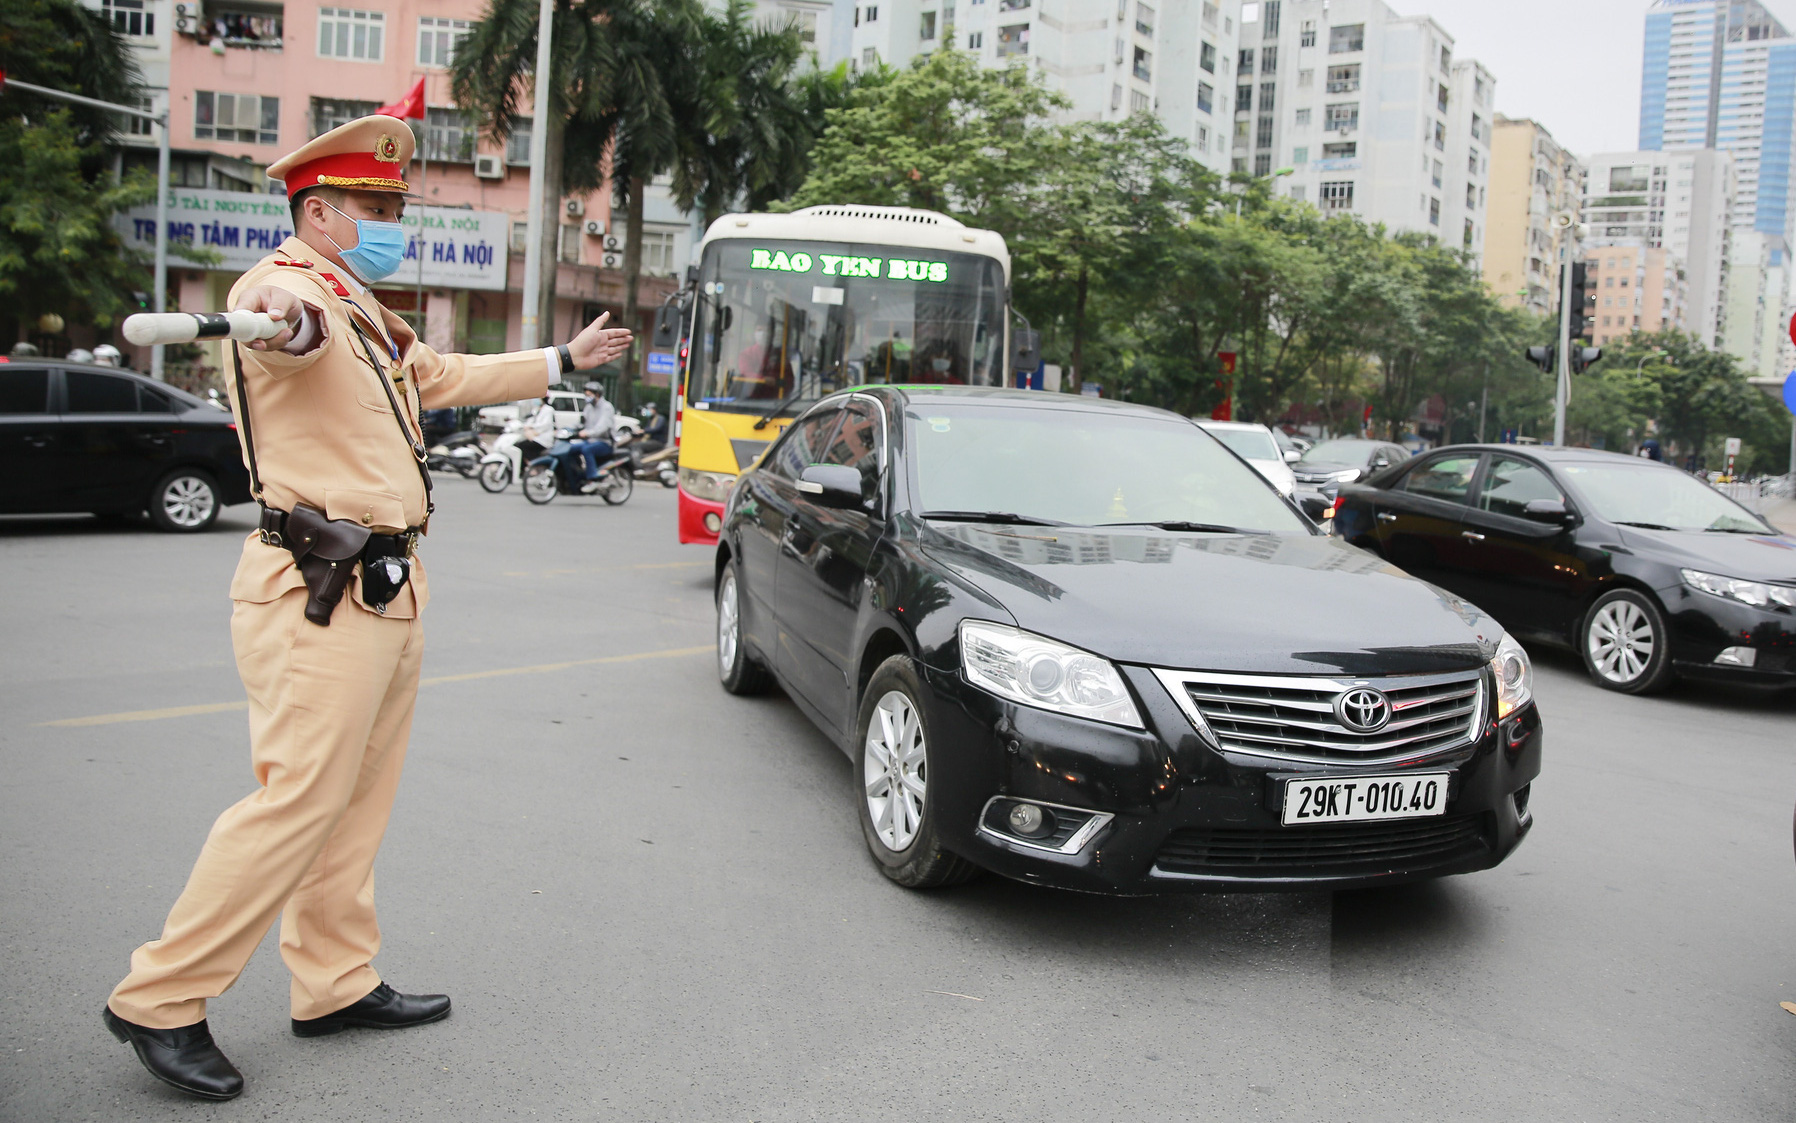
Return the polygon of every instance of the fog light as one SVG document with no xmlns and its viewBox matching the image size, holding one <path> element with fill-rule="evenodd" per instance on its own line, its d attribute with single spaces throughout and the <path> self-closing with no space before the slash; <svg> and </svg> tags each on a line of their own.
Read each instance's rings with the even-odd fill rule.
<svg viewBox="0 0 1796 1123">
<path fill-rule="evenodd" d="M 1717 664 L 1750 668 L 1755 666 L 1757 653 L 1755 648 L 1744 646 L 1734 646 L 1724 649 L 1713 661 Z"/>
<path fill-rule="evenodd" d="M 1512 797 L 1516 811 L 1518 821 L 1525 822 L 1530 818 L 1528 810 L 1531 784 L 1526 784 L 1512 794 Z"/>
<path fill-rule="evenodd" d="M 1037 837 L 1051 832 L 1054 824 L 1051 814 L 1037 805 L 1026 803 L 1017 803 L 1012 806 L 1007 817 L 1008 824 L 1016 833 L 1028 837 Z"/>
<path fill-rule="evenodd" d="M 720 530 L 721 524 L 720 516 L 715 512 L 706 512 L 703 517 L 703 525 L 708 532 L 715 534 Z"/>
</svg>

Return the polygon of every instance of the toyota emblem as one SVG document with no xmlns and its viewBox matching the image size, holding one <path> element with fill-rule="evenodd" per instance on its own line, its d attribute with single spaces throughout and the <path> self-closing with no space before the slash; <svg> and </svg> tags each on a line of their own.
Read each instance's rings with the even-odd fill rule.
<svg viewBox="0 0 1796 1123">
<path fill-rule="evenodd" d="M 1339 695 L 1334 704 L 1336 717 L 1345 728 L 1352 732 L 1366 734 L 1375 733 L 1387 725 L 1391 716 L 1391 706 L 1385 695 L 1376 689 L 1362 687 L 1349 690 Z"/>
</svg>

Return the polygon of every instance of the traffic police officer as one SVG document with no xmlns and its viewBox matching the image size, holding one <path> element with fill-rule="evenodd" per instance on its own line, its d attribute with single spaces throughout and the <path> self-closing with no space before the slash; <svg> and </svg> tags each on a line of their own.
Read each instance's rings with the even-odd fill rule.
<svg viewBox="0 0 1796 1123">
<path fill-rule="evenodd" d="M 287 328 L 242 352 L 234 381 L 239 435 L 262 508 L 261 529 L 247 540 L 231 587 L 233 647 L 248 698 L 255 791 L 219 816 L 159 938 L 138 948 L 103 1013 L 107 1027 L 162 1081 L 198 1097 L 229 1100 L 244 1082 L 206 1030 L 206 1002 L 232 985 L 277 914 L 282 918 L 280 950 L 291 973 L 292 1030 L 301 1037 L 332 1033 L 348 1027 L 395 1028 L 435 1021 L 450 1013 L 446 995 L 404 995 L 385 985 L 370 964 L 380 944 L 371 871 L 397 788 L 418 686 L 427 581 L 413 550 L 429 519 L 429 480 L 417 420 L 420 409 L 537 398 L 568 372 L 598 366 L 624 353 L 631 334 L 600 319 L 564 346 L 489 356 L 443 355 L 426 345 L 367 288 L 399 268 L 407 241 L 399 222 L 409 188 L 403 177 L 415 141 L 403 120 L 371 115 L 329 131 L 269 167 L 269 176 L 286 181 L 296 233 L 242 277 L 229 295 L 233 308 L 267 312 Z"/>
</svg>

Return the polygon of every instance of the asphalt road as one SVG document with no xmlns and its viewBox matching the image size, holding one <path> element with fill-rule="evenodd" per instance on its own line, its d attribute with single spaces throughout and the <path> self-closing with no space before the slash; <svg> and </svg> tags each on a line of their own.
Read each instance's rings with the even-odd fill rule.
<svg viewBox="0 0 1796 1123">
<path fill-rule="evenodd" d="M 399 989 L 451 992 L 454 1017 L 421 1030 L 300 1040 L 288 1034 L 287 980 L 271 937 L 210 1015 L 213 1032 L 249 1082 L 240 1101 L 205 1105 L 158 1086 L 100 1026 L 99 1010 L 136 944 L 155 936 L 215 814 L 251 789 L 241 689 L 230 657 L 225 590 L 252 507 L 233 508 L 221 533 L 182 538 L 70 520 L 0 520 L 0 862 L 0 1120 L 841 1120 L 848 1119 L 1787 1120 L 1796 1101 L 1796 1020 L 1777 1005 L 1796 994 L 1796 876 L 1790 837 L 1796 786 L 1796 705 L 1693 690 L 1636 700 L 1596 690 L 1568 658 L 1540 653 L 1535 673 L 1549 738 L 1531 838 L 1499 869 L 1417 887 L 1338 894 L 1103 899 L 990 879 L 923 895 L 890 886 L 863 853 L 848 762 L 784 698 L 731 699 L 714 684 L 707 552 L 674 544 L 672 492 L 643 487 L 623 509 L 563 496 L 545 510 L 446 479 L 427 555 L 433 578 L 425 677 L 407 775 L 377 871 L 385 945 L 375 965 Z"/>
</svg>

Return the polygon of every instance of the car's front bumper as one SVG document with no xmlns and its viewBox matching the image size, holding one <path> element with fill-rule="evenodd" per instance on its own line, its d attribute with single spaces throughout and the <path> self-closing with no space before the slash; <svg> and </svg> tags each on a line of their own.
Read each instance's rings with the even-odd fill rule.
<svg viewBox="0 0 1796 1123">
<path fill-rule="evenodd" d="M 1531 827 L 1527 787 L 1539 771 L 1542 734 L 1538 711 L 1530 704 L 1501 723 L 1483 717 L 1474 742 L 1402 764 L 1348 766 L 1267 759 L 1218 750 L 1202 737 L 1149 671 L 1124 667 L 1143 706 L 1147 730 L 1127 730 L 1011 704 L 966 685 L 954 671 L 930 671 L 926 676 L 933 697 L 930 793 L 947 846 L 983 867 L 1016 879 L 1076 890 L 1121 894 L 1179 891 L 1250 891 L 1364 887 L 1480 870 L 1502 862 Z M 1442 770 L 1452 773 L 1444 817 L 1285 827 L 1280 820 L 1284 780 L 1296 777 L 1391 775 Z M 1075 852 L 1062 855 L 981 826 L 981 811 L 994 795 L 1107 813 L 1113 817 Z"/>
<path fill-rule="evenodd" d="M 1671 634 L 1673 663 L 1678 674 L 1688 677 L 1775 688 L 1796 686 L 1796 612 L 1746 605 L 1681 585 L 1659 592 Z M 1752 651 L 1750 666 L 1738 662 L 1741 650 Z"/>
</svg>

